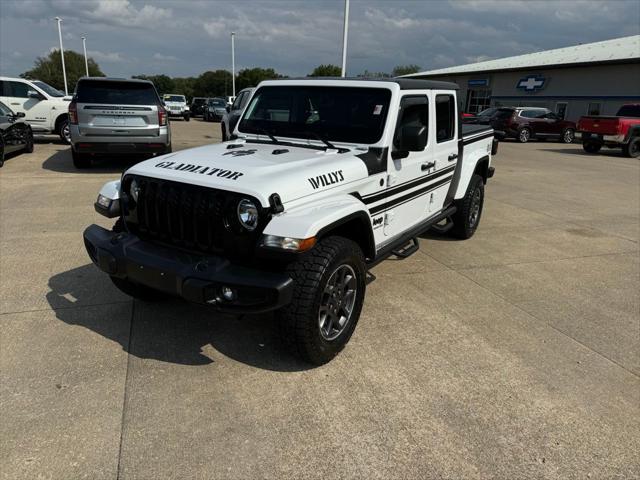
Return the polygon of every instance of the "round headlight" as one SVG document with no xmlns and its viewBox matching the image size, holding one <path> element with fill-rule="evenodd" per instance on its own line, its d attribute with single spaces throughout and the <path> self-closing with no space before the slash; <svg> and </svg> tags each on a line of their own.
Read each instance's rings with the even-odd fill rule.
<svg viewBox="0 0 640 480">
<path fill-rule="evenodd" d="M 140 187 L 137 182 L 136 179 L 133 179 L 130 186 L 130 193 L 133 200 L 137 202 L 140 189 Z"/>
<path fill-rule="evenodd" d="M 258 209 L 255 204 L 251 201 L 247 199 L 244 199 L 239 202 L 237 209 L 237 212 L 239 221 L 243 227 L 252 232 L 258 225 L 259 216 Z"/>
</svg>

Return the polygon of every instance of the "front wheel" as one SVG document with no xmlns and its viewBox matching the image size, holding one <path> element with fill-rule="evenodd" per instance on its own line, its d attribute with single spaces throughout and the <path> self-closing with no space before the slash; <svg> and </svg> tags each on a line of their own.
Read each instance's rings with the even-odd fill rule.
<svg viewBox="0 0 640 480">
<path fill-rule="evenodd" d="M 188 114 L 183 116 L 185 122 L 186 120 L 186 122 L 190 121 L 190 117 Z"/>
<path fill-rule="evenodd" d="M 226 129 L 224 123 L 221 122 L 221 130 L 222 142 L 226 142 L 228 140 L 226 132 Z"/>
<path fill-rule="evenodd" d="M 640 157 L 640 137 L 636 136 L 636 137 L 631 138 L 627 144 L 623 145 L 622 149 L 624 154 L 629 157 L 636 158 Z"/>
<path fill-rule="evenodd" d="M 57 132 L 60 138 L 64 143 L 69 144 L 71 143 L 71 139 L 70 128 L 68 119 L 65 118 L 59 122 Z"/>
<path fill-rule="evenodd" d="M 280 333 L 283 341 L 295 355 L 304 361 L 316 365 L 321 365 L 330 361 L 345 347 L 356 327 L 364 300 L 366 285 L 365 279 L 366 271 L 363 253 L 356 243 L 343 237 L 334 236 L 323 239 L 310 251 L 304 254 L 287 268 L 294 283 L 293 301 L 279 312 Z"/>
<path fill-rule="evenodd" d="M 525 127 L 525 128 L 520 129 L 519 133 L 518 134 L 518 141 L 521 143 L 527 143 L 531 138 L 531 133 L 530 129 Z"/>
<path fill-rule="evenodd" d="M 451 217 L 454 225 L 451 231 L 452 236 L 462 239 L 467 239 L 473 236 L 479 224 L 483 208 L 484 198 L 484 183 L 483 178 L 475 173 L 472 177 L 466 193 L 464 197 L 456 202 L 457 212 Z"/>
<path fill-rule="evenodd" d="M 561 141 L 566 144 L 572 144 L 575 138 L 575 132 L 572 128 L 568 128 L 564 130 L 562 134 Z"/>
<path fill-rule="evenodd" d="M 30 130 L 27 134 L 24 150 L 25 153 L 33 153 L 34 149 L 34 141 L 33 134 Z"/>
<path fill-rule="evenodd" d="M 4 143 L 2 139 L 2 137 L 0 134 L 0 169 L 4 164 L 5 151 L 4 148 Z"/>
</svg>

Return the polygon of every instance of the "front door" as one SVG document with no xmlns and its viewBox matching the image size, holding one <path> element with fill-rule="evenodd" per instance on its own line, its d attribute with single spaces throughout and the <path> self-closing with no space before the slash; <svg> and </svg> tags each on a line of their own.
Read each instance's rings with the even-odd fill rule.
<svg viewBox="0 0 640 480">
<path fill-rule="evenodd" d="M 388 164 L 387 188 L 384 193 L 387 198 L 378 216 L 373 217 L 374 224 L 377 220 L 384 223 L 384 233 L 386 237 L 393 237 L 405 231 L 426 218 L 428 214 L 429 198 L 423 191 L 424 187 L 427 183 L 427 178 L 435 169 L 432 152 L 433 141 L 429 133 L 429 99 L 428 92 L 402 96 L 393 143 L 394 149 L 399 145 L 404 127 L 423 127 L 427 136 L 427 142 L 423 151 L 416 151 L 410 152 L 403 158 L 399 158 L 396 150 L 392 150 L 391 158 Z"/>
</svg>

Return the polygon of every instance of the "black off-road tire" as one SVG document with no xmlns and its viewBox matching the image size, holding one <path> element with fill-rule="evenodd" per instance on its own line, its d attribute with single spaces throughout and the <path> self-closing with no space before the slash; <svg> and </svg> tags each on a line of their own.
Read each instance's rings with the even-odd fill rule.
<svg viewBox="0 0 640 480">
<path fill-rule="evenodd" d="M 583 147 L 584 151 L 591 154 L 595 154 L 599 152 L 602 147 L 601 143 L 594 141 L 588 140 L 583 142 Z"/>
<path fill-rule="evenodd" d="M 635 136 L 630 139 L 628 143 L 623 145 L 622 150 L 625 156 L 633 158 L 640 158 L 640 136 Z"/>
<path fill-rule="evenodd" d="M 184 115 L 183 117 L 184 121 L 189 122 L 190 120 L 190 115 Z"/>
<path fill-rule="evenodd" d="M 461 239 L 467 239 L 473 236 L 480 222 L 483 208 L 484 198 L 484 185 L 483 178 L 476 173 L 472 177 L 465 196 L 461 199 L 454 202 L 457 209 L 456 213 L 451 217 L 454 225 L 450 232 L 452 236 Z"/>
<path fill-rule="evenodd" d="M 346 345 L 355 329 L 361 312 L 366 290 L 366 272 L 365 261 L 361 248 L 354 242 L 343 237 L 333 236 L 322 240 L 310 251 L 304 254 L 296 261 L 289 265 L 287 270 L 294 282 L 293 301 L 277 313 L 281 340 L 292 353 L 302 360 L 314 365 L 322 365 L 333 359 Z M 326 295 L 327 284 L 332 274 L 345 265 L 349 266 L 355 274 L 356 293 L 351 315 L 336 338 L 327 341 L 320 332 L 320 307 Z"/>
<path fill-rule="evenodd" d="M 77 152 L 72 148 L 71 153 L 72 151 L 72 157 L 74 166 L 78 169 L 85 169 L 90 168 L 92 164 L 92 160 L 89 154 Z"/>
<path fill-rule="evenodd" d="M 222 142 L 226 142 L 228 140 L 226 132 L 226 128 L 223 122 L 221 122 L 221 132 Z"/>
<path fill-rule="evenodd" d="M 32 131 L 29 131 L 24 149 L 25 154 L 26 153 L 33 153 L 34 151 L 34 140 Z"/>
<path fill-rule="evenodd" d="M 150 302 L 157 302 L 167 297 L 165 293 L 152 289 L 146 286 L 134 283 L 126 279 L 110 276 L 110 278 L 113 283 L 119 290 L 127 295 L 139 300 Z"/>
<path fill-rule="evenodd" d="M 0 134 L 0 167 L 1 169 L 4 164 L 5 152 L 4 146 L 4 143 Z"/>
<path fill-rule="evenodd" d="M 531 130 L 527 127 L 522 127 L 518 132 L 517 138 L 518 142 L 522 143 L 526 143 L 531 140 L 532 136 Z"/>
</svg>

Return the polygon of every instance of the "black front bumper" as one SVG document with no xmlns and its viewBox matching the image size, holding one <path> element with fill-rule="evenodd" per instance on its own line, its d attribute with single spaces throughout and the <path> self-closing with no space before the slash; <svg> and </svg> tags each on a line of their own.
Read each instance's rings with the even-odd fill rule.
<svg viewBox="0 0 640 480">
<path fill-rule="evenodd" d="M 192 254 L 146 242 L 134 235 L 127 233 L 116 233 L 105 229 L 97 225 L 90 225 L 83 233 L 86 249 L 93 263 L 109 275 L 129 280 L 169 294 L 181 297 L 188 301 L 211 306 L 219 310 L 231 312 L 263 312 L 277 309 L 289 303 L 292 297 L 293 281 L 287 274 L 260 270 L 233 264 L 225 258 Z M 230 287 L 236 296 L 233 300 L 225 300 L 222 295 L 222 287 Z"/>
</svg>

